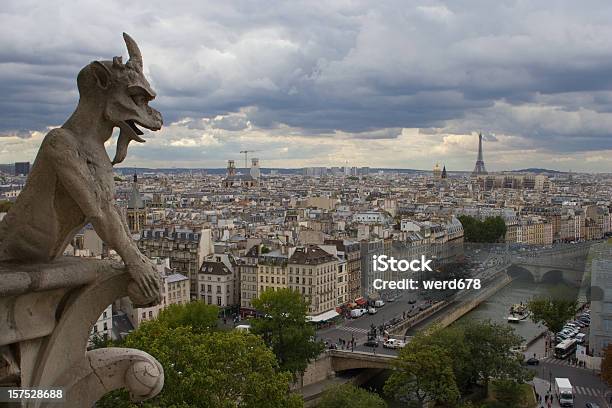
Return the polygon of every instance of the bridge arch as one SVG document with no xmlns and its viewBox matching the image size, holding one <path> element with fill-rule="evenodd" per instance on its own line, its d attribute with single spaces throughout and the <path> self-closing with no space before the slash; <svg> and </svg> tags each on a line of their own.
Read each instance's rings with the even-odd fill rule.
<svg viewBox="0 0 612 408">
<path fill-rule="evenodd" d="M 530 269 L 516 264 L 512 264 L 507 268 L 507 273 L 510 277 L 520 279 L 527 279 L 535 283 L 536 278 Z"/>
<path fill-rule="evenodd" d="M 331 368 L 336 372 L 358 369 L 387 369 L 392 367 L 392 361 L 398 357 L 391 355 L 367 353 L 365 352 L 337 352 L 333 351 L 330 353 L 331 361 Z"/>
<path fill-rule="evenodd" d="M 541 275 L 540 282 L 547 283 L 560 283 L 565 281 L 564 272 L 558 269 L 552 269 L 545 272 Z"/>
</svg>

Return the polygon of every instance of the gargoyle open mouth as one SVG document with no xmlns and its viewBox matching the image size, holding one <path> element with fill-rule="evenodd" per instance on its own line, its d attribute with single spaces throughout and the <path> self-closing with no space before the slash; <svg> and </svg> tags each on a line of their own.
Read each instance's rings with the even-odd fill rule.
<svg viewBox="0 0 612 408">
<path fill-rule="evenodd" d="M 136 126 L 136 124 L 134 120 L 126 120 L 125 122 L 137 135 L 141 135 L 145 134 Z"/>
<path fill-rule="evenodd" d="M 127 154 L 127 150 L 128 146 L 131 141 L 135 141 L 141 143 L 146 141 L 139 136 L 144 134 L 138 127 L 135 120 L 125 120 L 120 122 L 119 123 L 120 133 L 118 138 L 116 154 L 114 159 L 112 162 L 113 165 L 120 163 L 124 160 Z M 139 125 L 143 126 L 142 124 L 138 123 Z"/>
</svg>

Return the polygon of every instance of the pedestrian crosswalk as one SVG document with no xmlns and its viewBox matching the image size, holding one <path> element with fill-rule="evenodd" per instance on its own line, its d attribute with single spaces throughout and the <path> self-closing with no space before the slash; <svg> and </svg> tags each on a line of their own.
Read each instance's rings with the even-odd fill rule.
<svg viewBox="0 0 612 408">
<path fill-rule="evenodd" d="M 338 330 L 346 331 L 348 332 L 361 334 L 365 334 L 369 332 L 369 331 L 370 330 L 361 328 L 346 326 L 340 326 L 342 327 L 337 327 Z"/>
<path fill-rule="evenodd" d="M 602 390 L 589 387 L 579 386 L 575 386 L 574 388 L 576 392 L 576 394 L 589 396 L 593 397 L 597 397 L 603 395 L 603 391 Z"/>
<path fill-rule="evenodd" d="M 546 357 L 541 360 L 541 362 L 545 362 L 549 364 L 552 364 L 564 366 L 571 366 L 577 368 L 583 368 L 573 363 L 572 363 L 570 359 L 560 359 L 553 357 Z"/>
</svg>

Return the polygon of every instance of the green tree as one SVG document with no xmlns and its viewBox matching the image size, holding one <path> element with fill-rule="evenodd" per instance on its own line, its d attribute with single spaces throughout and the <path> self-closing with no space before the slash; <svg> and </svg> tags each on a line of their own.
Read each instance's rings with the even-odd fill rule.
<svg viewBox="0 0 612 408">
<path fill-rule="evenodd" d="M 462 225 L 464 230 L 464 237 L 467 242 L 486 243 L 493 243 L 501 241 L 504 239 L 507 229 L 505 222 L 502 217 L 498 216 L 494 217 L 487 217 L 483 222 L 471 216 L 461 215 L 458 218 Z"/>
<path fill-rule="evenodd" d="M 514 333 L 511 327 L 487 321 L 469 320 L 461 325 L 464 335 L 464 340 L 468 348 L 469 360 L 465 362 L 465 369 L 472 382 L 482 385 L 487 394 L 490 379 L 509 379 L 521 383 L 532 378 L 534 374 L 521 364 L 521 360 L 513 350 L 519 348 L 522 343 L 522 338 Z"/>
<path fill-rule="evenodd" d="M 160 312 L 157 320 L 171 328 L 184 327 L 191 327 L 194 333 L 204 333 L 209 332 L 217 328 L 219 316 L 219 310 L 217 306 L 213 305 L 208 305 L 201 301 L 195 301 L 180 305 L 174 304 L 169 306 Z"/>
<path fill-rule="evenodd" d="M 112 346 L 113 343 L 114 342 L 105 336 L 102 336 L 98 333 L 97 333 L 91 336 L 91 349 L 96 349 L 108 347 Z"/>
<path fill-rule="evenodd" d="M 357 387 L 351 384 L 342 384 L 328 387 L 324 392 L 317 408 L 385 408 L 388 406 L 383 399 L 376 394 Z"/>
<path fill-rule="evenodd" d="M 497 380 L 493 383 L 495 398 L 503 408 L 513 408 L 521 406 L 525 402 L 523 390 L 520 384 L 512 380 Z"/>
<path fill-rule="evenodd" d="M 2 200 L 4 201 L 0 201 L 0 213 L 4 213 L 9 211 L 13 204 L 11 201 L 10 201 Z"/>
<path fill-rule="evenodd" d="M 471 384 L 474 376 L 471 370 L 471 364 L 468 364 L 472 358 L 469 346 L 466 341 L 463 327 L 458 325 L 454 325 L 444 329 L 432 328 L 428 336 L 417 336 L 412 341 L 423 341 L 428 344 L 437 346 L 447 351 L 449 355 L 452 355 L 452 366 L 457 386 L 461 390 L 467 390 Z"/>
<path fill-rule="evenodd" d="M 437 345 L 430 345 L 424 339 L 411 342 L 399 352 L 398 359 L 394 361 L 394 367 L 384 386 L 385 393 L 396 400 L 401 401 L 409 400 L 413 406 L 424 407 L 430 402 L 440 402 L 454 404 L 458 401 L 460 394 L 456 384 L 452 367 L 452 360 L 447 350 Z"/>
<path fill-rule="evenodd" d="M 102 408 L 161 407 L 186 408 L 191 407 L 214 408 L 297 408 L 303 405 L 301 397 L 289 392 L 291 377 L 289 373 L 279 371 L 275 356 L 259 337 L 234 331 L 203 333 L 194 333 L 190 327 L 170 327 L 164 322 L 155 320 L 144 323 L 126 338 L 125 346 L 142 350 L 151 354 L 162 364 L 165 374 L 165 383 L 161 393 L 150 401 L 137 405 L 130 402 L 126 391 L 116 391 L 103 398 L 97 405 Z"/>
<path fill-rule="evenodd" d="M 251 328 L 252 333 L 260 335 L 264 341 L 273 351 L 277 358 L 281 370 L 288 371 L 295 376 L 304 372 L 310 361 L 314 360 L 323 350 L 324 346 L 322 342 L 314 340 L 315 329 L 306 319 L 308 304 L 301 294 L 290 289 L 270 290 L 263 291 L 259 298 L 253 300 L 252 304 L 263 316 L 252 321 Z"/>
<path fill-rule="evenodd" d="M 572 296 L 562 289 L 557 289 L 552 291 L 549 295 L 536 297 L 528 302 L 527 306 L 531 314 L 531 320 L 536 323 L 542 322 L 552 333 L 556 333 L 560 331 L 568 320 L 574 317 L 577 309 L 577 303 L 574 296 Z"/>
</svg>

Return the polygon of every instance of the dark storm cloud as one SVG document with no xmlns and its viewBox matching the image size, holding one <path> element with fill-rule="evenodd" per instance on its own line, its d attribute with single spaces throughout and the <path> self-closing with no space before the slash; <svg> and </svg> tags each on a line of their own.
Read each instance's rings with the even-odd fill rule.
<svg viewBox="0 0 612 408">
<path fill-rule="evenodd" d="M 152 103 L 163 112 L 167 123 L 193 118 L 184 125 L 194 129 L 244 130 L 250 126 L 272 129 L 285 125 L 299 130 L 304 135 L 352 133 L 356 139 L 395 139 L 404 128 L 442 129 L 449 132 L 485 131 L 490 139 L 495 134 L 514 134 L 528 139 L 533 146 L 562 151 L 609 149 L 612 108 L 612 3 L 607 1 L 491 2 L 487 0 L 351 2 L 227 2 L 165 1 L 134 2 L 54 1 L 44 2 L 5 0 L 0 7 L 0 134 L 39 129 L 62 123 L 76 105 L 75 77 L 79 69 L 93 59 L 106 59 L 126 54 L 120 35 L 125 30 L 135 37 L 143 50 L 145 66 L 160 98 Z M 138 154 L 154 154 L 144 149 Z"/>
</svg>

